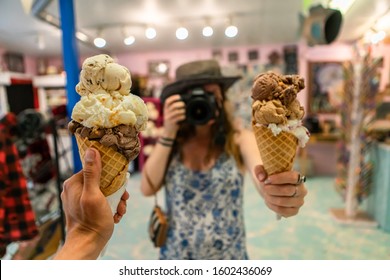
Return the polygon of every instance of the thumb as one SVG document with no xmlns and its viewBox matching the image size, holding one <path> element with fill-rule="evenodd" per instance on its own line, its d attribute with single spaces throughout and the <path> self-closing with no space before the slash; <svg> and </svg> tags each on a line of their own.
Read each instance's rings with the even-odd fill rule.
<svg viewBox="0 0 390 280">
<path fill-rule="evenodd" d="M 256 177 L 260 182 L 264 182 L 267 177 L 267 174 L 265 170 L 263 165 L 259 165 L 255 166 L 255 173 Z"/>
<path fill-rule="evenodd" d="M 83 170 L 84 184 L 84 189 L 87 191 L 93 191 L 99 188 L 100 183 L 101 169 L 101 160 L 99 152 L 96 149 L 92 148 L 88 148 L 86 151 L 84 158 Z"/>
</svg>

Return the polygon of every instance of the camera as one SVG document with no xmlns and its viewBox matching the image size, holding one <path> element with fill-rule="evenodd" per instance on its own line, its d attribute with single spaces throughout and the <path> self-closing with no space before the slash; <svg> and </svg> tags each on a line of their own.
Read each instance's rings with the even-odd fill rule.
<svg viewBox="0 0 390 280">
<path fill-rule="evenodd" d="M 185 122 L 189 124 L 198 125 L 202 125 L 215 118 L 215 113 L 217 108 L 215 96 L 214 94 L 206 91 L 201 87 L 193 87 L 189 88 L 180 94 L 181 96 L 181 100 L 185 103 L 186 109 L 186 117 Z M 164 98 L 163 104 L 165 100 Z"/>
<path fill-rule="evenodd" d="M 204 91 L 203 88 L 198 87 L 196 88 L 190 88 L 183 94 L 181 96 L 182 101 L 186 104 L 186 122 L 190 124 L 197 125 L 202 125 L 207 123 L 211 119 L 215 118 L 216 102 L 214 94 Z"/>
</svg>

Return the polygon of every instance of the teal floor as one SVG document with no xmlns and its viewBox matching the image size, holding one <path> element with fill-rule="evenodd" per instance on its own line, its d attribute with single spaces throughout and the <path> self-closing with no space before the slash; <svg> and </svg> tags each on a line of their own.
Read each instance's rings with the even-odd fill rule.
<svg viewBox="0 0 390 280">
<path fill-rule="evenodd" d="M 316 177 L 307 179 L 306 185 L 309 191 L 305 204 L 298 216 L 277 221 L 274 214 L 265 205 L 249 179 L 246 180 L 244 200 L 248 251 L 250 259 L 281 260 L 285 259 L 308 260 L 323 260 L 390 259 L 390 233 L 385 232 L 379 228 L 349 225 L 344 225 L 336 222 L 329 213 L 330 208 L 343 208 L 344 204 L 340 196 L 333 187 L 333 179 L 329 177 Z M 139 186 L 140 174 L 134 173 L 131 178 L 128 189 L 131 196 L 128 205 L 128 212 L 119 225 L 116 226 L 113 236 L 101 259 L 124 260 L 130 259 L 145 260 L 158 259 L 158 250 L 153 247 L 147 236 L 147 221 L 154 202 L 154 198 L 146 198 L 141 195 Z M 158 199 L 162 204 L 164 195 L 160 193 Z"/>
</svg>

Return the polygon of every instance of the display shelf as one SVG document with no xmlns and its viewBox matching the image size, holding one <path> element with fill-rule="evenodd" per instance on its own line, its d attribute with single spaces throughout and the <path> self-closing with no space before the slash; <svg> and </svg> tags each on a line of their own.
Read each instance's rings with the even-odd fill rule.
<svg viewBox="0 0 390 280">
<path fill-rule="evenodd" d="M 59 99 L 62 104 L 66 104 L 66 88 L 65 90 L 66 82 L 66 77 L 63 75 L 46 75 L 44 76 L 38 76 L 34 77 L 32 81 L 35 88 L 37 88 L 39 106 L 39 110 L 43 113 L 47 113 L 55 102 L 57 107 Z"/>
<path fill-rule="evenodd" d="M 298 170 L 303 174 L 307 176 L 334 176 L 336 173 L 337 154 L 336 152 L 337 146 L 337 142 L 340 138 L 340 135 L 335 133 L 329 134 L 319 133 L 315 133 L 310 136 L 308 143 L 307 143 L 305 148 L 298 148 L 296 162 Z"/>
<path fill-rule="evenodd" d="M 31 82 L 32 76 L 28 74 L 19 73 L 15 72 L 1 72 L 0 75 L 0 85 L 2 85 L 6 86 L 11 85 L 13 80 L 27 80 L 30 82 Z"/>
<path fill-rule="evenodd" d="M 59 75 L 49 75 L 37 76 L 33 77 L 33 84 L 35 87 L 48 88 L 57 88 L 59 87 L 64 88 L 66 85 L 66 76 L 62 74 L 57 74 Z"/>
<path fill-rule="evenodd" d="M 59 129 L 66 129 L 68 121 L 67 117 L 66 106 L 67 102 L 66 81 L 66 76 L 61 74 L 57 75 L 53 75 L 35 76 L 32 81 L 33 81 L 33 85 L 36 90 L 38 98 L 38 110 L 42 113 L 46 115 L 51 116 L 56 120 L 57 125 Z"/>
</svg>

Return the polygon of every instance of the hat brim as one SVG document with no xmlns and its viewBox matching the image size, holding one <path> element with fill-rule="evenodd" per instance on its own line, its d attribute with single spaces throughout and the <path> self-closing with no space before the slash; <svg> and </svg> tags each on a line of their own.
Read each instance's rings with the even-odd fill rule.
<svg viewBox="0 0 390 280">
<path fill-rule="evenodd" d="M 242 78 L 241 76 L 235 76 L 231 77 L 221 77 L 217 78 L 203 77 L 179 80 L 165 86 L 162 91 L 161 96 L 161 100 L 165 100 L 167 98 L 171 95 L 176 94 L 181 94 L 185 90 L 194 86 L 203 85 L 213 83 L 220 84 L 224 92 L 228 89 L 238 80 Z"/>
</svg>

